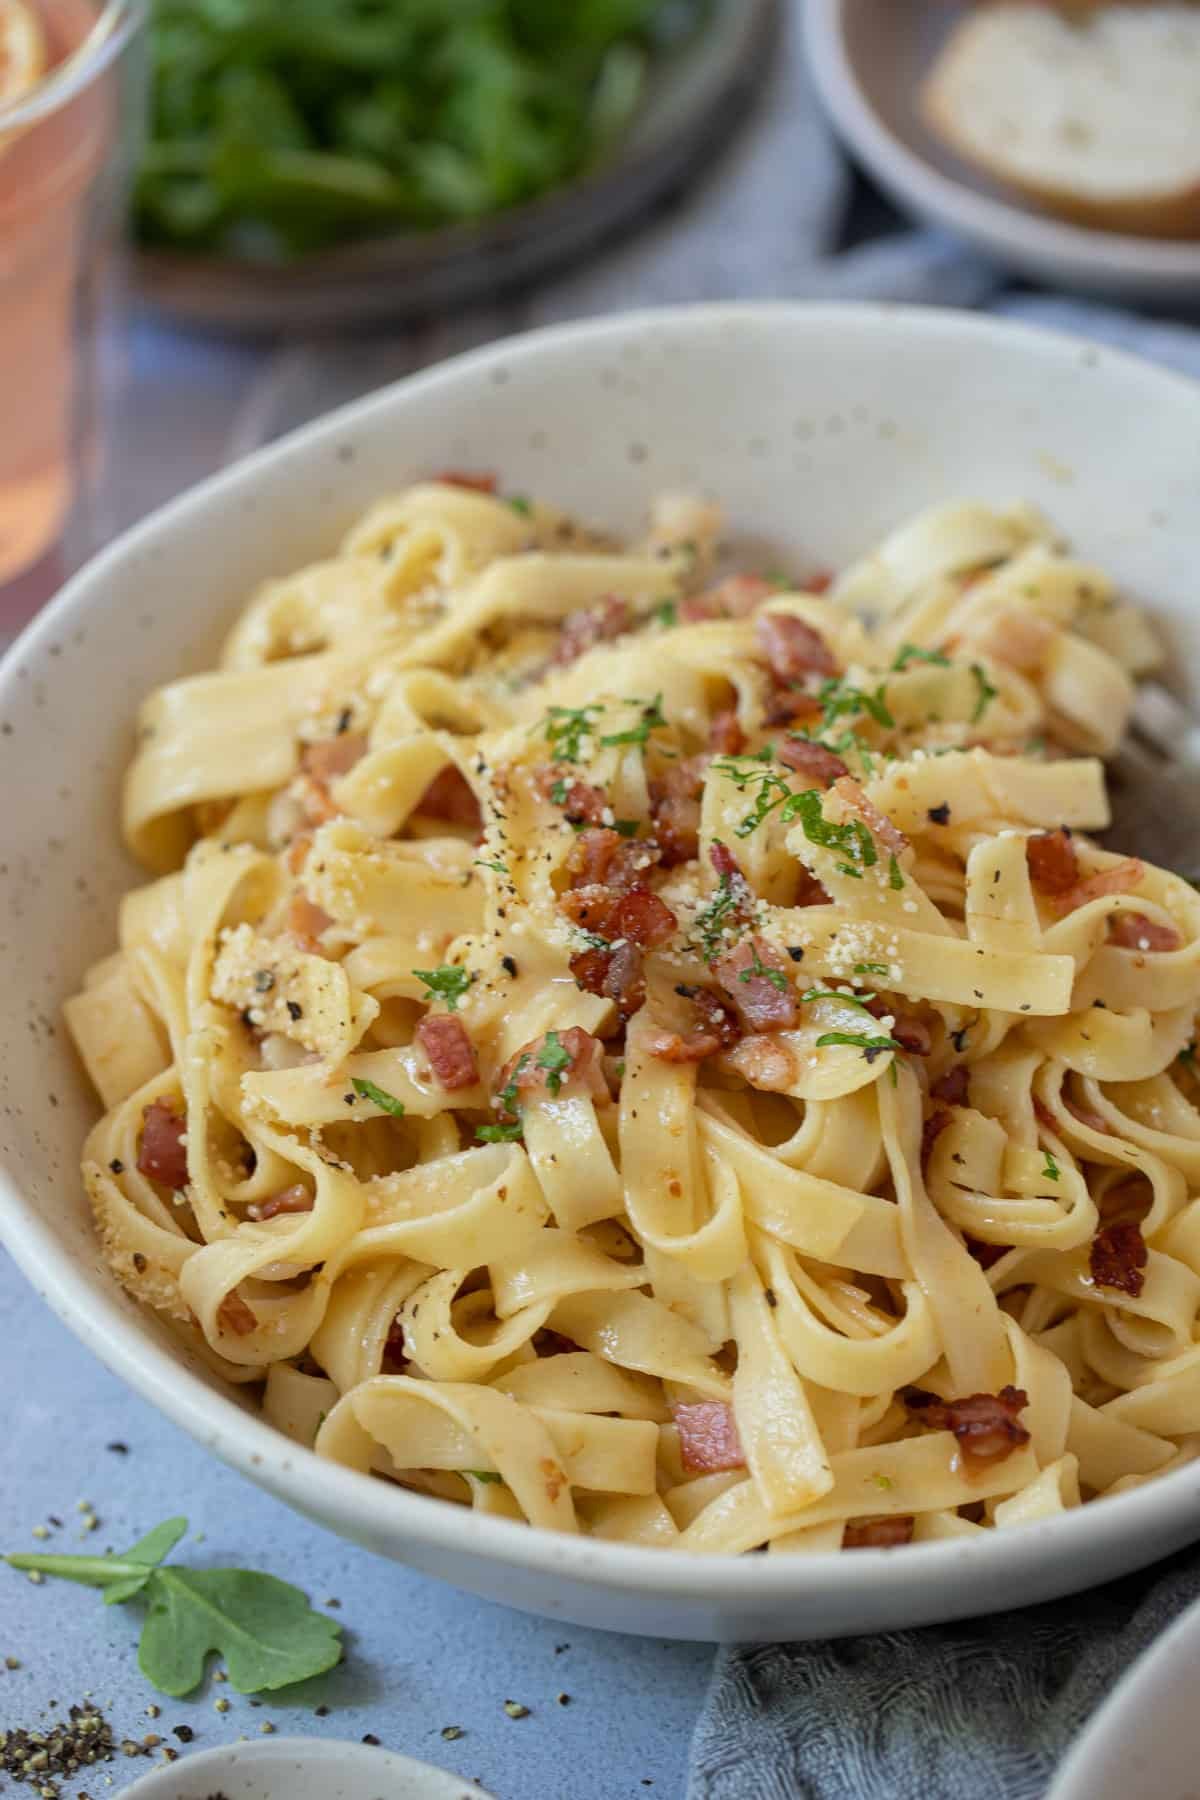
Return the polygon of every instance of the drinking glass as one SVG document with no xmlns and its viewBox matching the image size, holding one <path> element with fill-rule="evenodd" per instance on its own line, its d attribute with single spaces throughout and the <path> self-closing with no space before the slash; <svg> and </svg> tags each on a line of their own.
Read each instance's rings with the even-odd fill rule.
<svg viewBox="0 0 1200 1800">
<path fill-rule="evenodd" d="M 105 418 L 120 356 L 116 320 L 121 291 L 129 180 L 142 129 L 144 0 L 28 0 L 40 22 L 45 45 L 45 72 L 35 84 L 0 106 L 0 649 L 100 540 Z"/>
</svg>

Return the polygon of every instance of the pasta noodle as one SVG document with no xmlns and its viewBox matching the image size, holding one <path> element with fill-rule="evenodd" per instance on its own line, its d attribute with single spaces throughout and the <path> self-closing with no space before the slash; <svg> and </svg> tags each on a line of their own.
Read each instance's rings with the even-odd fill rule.
<svg viewBox="0 0 1200 1800">
<path fill-rule="evenodd" d="M 1108 815 L 1101 761 L 1119 745 L 1138 679 L 1157 657 L 1151 627 L 1031 511 L 948 505 L 923 514 L 834 581 L 726 572 L 716 508 L 676 496 L 658 503 L 645 541 L 626 549 L 480 478 L 447 475 L 378 502 L 328 561 L 266 585 L 248 604 L 215 671 L 174 681 L 147 701 L 125 790 L 124 833 L 154 877 L 122 903 L 118 949 L 89 971 L 65 1016 L 105 1112 L 83 1148 L 83 1180 L 115 1275 L 228 1379 L 261 1386 L 266 1417 L 320 1455 L 431 1496 L 544 1528 L 677 1550 L 795 1554 L 973 1536 L 1083 1505 L 1194 1458 L 1200 1446 L 1200 1092 L 1194 1054 L 1200 983 L 1200 897 L 1184 879 L 1099 846 Z"/>
</svg>

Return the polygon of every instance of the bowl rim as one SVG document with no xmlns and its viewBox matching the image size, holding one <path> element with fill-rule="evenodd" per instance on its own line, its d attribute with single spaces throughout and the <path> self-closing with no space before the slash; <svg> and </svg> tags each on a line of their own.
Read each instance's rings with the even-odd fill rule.
<svg viewBox="0 0 1200 1800">
<path fill-rule="evenodd" d="M 1070 256 L 1077 270 L 1100 281 L 1118 271 L 1175 283 L 1189 279 L 1200 285 L 1200 241 L 1180 242 L 1079 226 L 987 192 L 966 179 L 946 174 L 894 132 L 871 103 L 849 52 L 845 27 L 848 0 L 805 0 L 803 11 L 806 45 L 815 82 L 831 118 L 882 185 L 997 255 L 1041 265 Z"/>
<path fill-rule="evenodd" d="M 183 1775 L 204 1775 L 208 1778 L 231 1774 L 245 1765 L 267 1765 L 268 1772 L 274 1765 L 304 1762 L 312 1771 L 331 1764 L 340 1772 L 349 1766 L 354 1774 L 364 1771 L 359 1792 L 377 1789 L 382 1779 L 391 1776 L 437 1776 L 439 1794 L 446 1800 L 488 1800 L 483 1790 L 471 1779 L 389 1747 L 352 1740 L 295 1733 L 218 1745 L 188 1756 L 184 1764 L 159 1765 L 141 1777 L 126 1790 L 126 1800 L 139 1800 L 143 1796 L 157 1796 L 159 1800 L 173 1800 L 173 1789 Z M 272 1782 L 277 1800 L 285 1790 Z"/>
<path fill-rule="evenodd" d="M 320 1458 L 214 1387 L 149 1337 L 114 1285 L 97 1297 L 77 1262 L 60 1254 L 55 1233 L 0 1165 L 0 1242 L 63 1323 L 132 1389 L 229 1465 L 312 1518 L 337 1521 L 337 1533 L 399 1556 L 410 1541 L 532 1575 L 566 1577 L 577 1587 L 736 1607 L 783 1592 L 801 1602 L 910 1590 L 924 1595 L 965 1574 L 984 1582 L 1010 1571 L 1015 1558 L 1029 1577 L 1044 1576 L 1044 1595 L 1080 1589 L 1069 1552 L 1087 1549 L 1102 1580 L 1107 1556 L 1140 1535 L 1152 1547 L 1193 1519 L 1188 1542 L 1200 1536 L 1200 1465 L 1186 1465 L 1129 1491 L 1008 1532 L 906 1546 L 901 1557 L 883 1549 L 785 1558 L 675 1552 L 544 1530 L 419 1495 Z M 1058 367 L 1080 364 L 1134 378 L 1163 398 L 1192 405 L 1200 422 L 1200 382 L 1073 334 L 986 315 L 907 305 L 750 301 L 650 308 L 546 327 L 477 347 L 323 415 L 191 487 L 116 538 L 74 576 L 0 659 L 0 706 L 18 686 L 18 670 L 50 661 L 50 646 L 101 589 L 150 548 L 269 471 L 335 446 L 341 434 L 404 408 L 408 400 L 479 377 L 501 361 L 510 368 L 564 347 L 628 341 L 637 335 L 786 326 L 816 338 L 828 332 L 949 340 L 951 346 L 1020 350 Z"/>
</svg>

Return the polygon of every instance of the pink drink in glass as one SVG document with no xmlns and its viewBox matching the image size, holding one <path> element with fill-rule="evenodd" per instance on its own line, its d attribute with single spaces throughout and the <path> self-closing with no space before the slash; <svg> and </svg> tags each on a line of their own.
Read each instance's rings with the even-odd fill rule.
<svg viewBox="0 0 1200 1800">
<path fill-rule="evenodd" d="M 115 257 L 123 232 L 130 96 L 125 49 L 133 26 L 128 7 L 89 0 L 34 0 L 46 34 L 50 66 L 40 85 L 0 110 L 0 646 L 52 592 L 68 569 L 90 549 L 95 522 L 89 517 L 97 471 L 97 406 L 102 332 L 113 296 Z"/>
</svg>

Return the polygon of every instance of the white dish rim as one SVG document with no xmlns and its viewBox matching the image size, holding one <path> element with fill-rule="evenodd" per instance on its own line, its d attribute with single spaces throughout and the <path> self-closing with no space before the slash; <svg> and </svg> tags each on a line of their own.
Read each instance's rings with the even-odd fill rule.
<svg viewBox="0 0 1200 1800">
<path fill-rule="evenodd" d="M 185 1761 L 159 1766 L 140 1777 L 125 1793 L 128 1800 L 144 1795 L 164 1800 L 173 1800 L 170 1786 L 183 1776 L 203 1775 L 206 1780 L 231 1775 L 246 1765 L 308 1764 L 315 1770 L 332 1763 L 340 1770 L 349 1766 L 353 1776 L 361 1776 L 360 1794 L 383 1787 L 389 1777 L 437 1777 L 436 1792 L 430 1793 L 430 1800 L 487 1800 L 484 1790 L 468 1778 L 391 1749 L 349 1740 L 298 1735 L 281 1736 L 214 1747 L 187 1757 Z M 284 1787 L 276 1787 L 277 1796 L 285 1796 Z"/>
<path fill-rule="evenodd" d="M 1194 1652 L 1200 1639 L 1200 1599 L 1191 1603 L 1141 1654 L 1086 1723 L 1066 1751 L 1044 1800 L 1097 1800 L 1097 1772 L 1126 1747 L 1138 1728 L 1129 1721 L 1138 1713 L 1189 1646 Z"/>
<path fill-rule="evenodd" d="M 757 1598 L 794 1596 L 799 1613 L 829 1597 L 886 1590 L 924 1596 L 976 1576 L 982 1584 L 1011 1572 L 1016 1542 L 1025 1576 L 1044 1573 L 1044 1598 L 1100 1583 L 1114 1552 L 1122 1569 L 1131 1566 L 1124 1549 L 1134 1535 L 1179 1534 L 1180 1515 L 1189 1512 L 1195 1521 L 1188 1542 L 1200 1537 L 1196 1482 L 1200 1465 L 1185 1466 L 1126 1493 L 1008 1532 L 880 1550 L 786 1558 L 674 1552 L 555 1533 L 474 1512 L 376 1480 L 320 1458 L 209 1385 L 146 1335 L 112 1290 L 97 1298 L 74 1262 L 63 1257 L 53 1232 L 0 1169 L 0 1242 L 63 1323 L 130 1387 L 233 1468 L 313 1518 L 337 1521 L 337 1533 L 361 1544 L 402 1546 L 410 1541 L 461 1553 L 467 1524 L 472 1556 L 500 1567 L 565 1578 L 584 1588 L 706 1601 L 715 1609 L 752 1607 Z M 713 329 L 743 330 L 760 318 L 796 314 L 810 327 L 873 329 L 900 323 L 908 333 L 955 337 L 978 346 L 1021 341 L 1032 354 L 1057 361 L 1085 353 L 1195 405 L 1200 426 L 1200 385 L 1170 370 L 1069 334 L 995 317 L 922 306 L 764 301 L 651 308 L 542 328 L 467 352 L 324 415 L 191 488 L 116 539 L 76 574 L 0 660 L 0 704 L 26 656 L 41 658 L 77 613 L 86 614 L 91 588 L 171 534 L 177 523 L 252 484 L 260 472 L 335 442 L 356 426 L 403 403 L 401 395 L 435 393 L 438 387 L 569 344 L 627 341 L 631 334 L 697 321 Z M 1094 1584 L 1054 1574 L 1085 1546 L 1098 1570 Z"/>
</svg>

